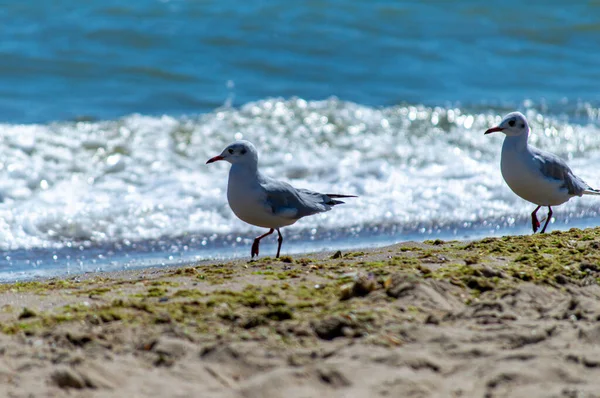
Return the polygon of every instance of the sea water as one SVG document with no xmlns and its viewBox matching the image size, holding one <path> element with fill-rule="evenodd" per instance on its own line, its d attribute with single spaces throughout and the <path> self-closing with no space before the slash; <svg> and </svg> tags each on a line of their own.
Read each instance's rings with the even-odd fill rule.
<svg viewBox="0 0 600 398">
<path fill-rule="evenodd" d="M 600 186 L 600 82 L 599 27 L 593 20 L 600 12 L 599 4 L 547 2 L 541 5 L 500 2 L 451 4 L 444 2 L 329 1 L 289 2 L 176 1 L 131 2 L 13 2 L 0 7 L 0 269 L 0 281 L 94 271 L 115 270 L 204 259 L 248 256 L 253 237 L 265 231 L 237 220 L 226 203 L 227 163 L 204 164 L 234 139 L 248 139 L 258 147 L 261 171 L 300 187 L 326 192 L 359 195 L 331 211 L 303 219 L 284 229 L 283 253 L 365 246 L 415 239 L 446 238 L 462 239 L 488 235 L 530 233 L 530 212 L 536 207 L 516 197 L 504 183 L 498 166 L 503 134 L 484 136 L 483 131 L 499 122 L 503 114 L 518 108 L 528 116 L 532 129 L 531 143 L 566 158 L 574 172 L 593 186 Z M 597 225 L 600 198 L 583 197 L 556 208 L 551 229 Z M 261 246 L 261 255 L 273 255 L 276 240 L 267 238 Z"/>
</svg>

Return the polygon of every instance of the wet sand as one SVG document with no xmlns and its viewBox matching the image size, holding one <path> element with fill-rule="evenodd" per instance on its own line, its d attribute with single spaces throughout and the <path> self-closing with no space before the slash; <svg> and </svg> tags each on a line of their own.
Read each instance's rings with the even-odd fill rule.
<svg viewBox="0 0 600 398">
<path fill-rule="evenodd" d="M 471 242 L 410 242 L 376 249 L 311 254 L 250 262 L 241 260 L 221 264 L 203 263 L 182 267 L 81 275 L 72 278 L 0 285 L 0 396 L 15 397 L 283 397 L 600 397 L 600 229 L 574 230 L 543 235 L 484 239 Z"/>
</svg>

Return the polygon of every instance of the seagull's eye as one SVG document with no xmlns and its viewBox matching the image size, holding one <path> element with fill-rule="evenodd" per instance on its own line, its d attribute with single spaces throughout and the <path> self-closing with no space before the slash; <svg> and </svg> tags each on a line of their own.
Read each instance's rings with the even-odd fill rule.
<svg viewBox="0 0 600 398">
<path fill-rule="evenodd" d="M 246 154 L 247 150 L 246 152 L 246 149 L 241 149 L 240 154 L 242 155 Z"/>
<path fill-rule="evenodd" d="M 525 124 L 523 123 L 519 126 L 522 128 L 526 127 L 525 126 Z"/>
<path fill-rule="evenodd" d="M 234 150 L 230 148 L 231 149 L 228 149 L 229 154 L 233 154 L 234 152 Z"/>
<path fill-rule="evenodd" d="M 515 126 L 515 122 L 514 120 L 510 120 L 508 123 L 510 127 L 511 125 L 511 127 Z"/>
</svg>

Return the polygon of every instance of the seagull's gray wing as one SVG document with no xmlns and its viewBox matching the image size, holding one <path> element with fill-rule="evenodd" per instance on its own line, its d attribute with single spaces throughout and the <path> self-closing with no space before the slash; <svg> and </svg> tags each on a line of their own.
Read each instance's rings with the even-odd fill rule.
<svg viewBox="0 0 600 398">
<path fill-rule="evenodd" d="M 530 150 L 534 156 L 534 159 L 539 166 L 539 169 L 544 177 L 556 180 L 563 182 L 562 188 L 566 188 L 568 193 L 571 195 L 582 196 L 583 193 L 591 189 L 591 187 L 581 179 L 574 174 L 564 160 L 553 154 L 530 146 Z"/>
<path fill-rule="evenodd" d="M 297 189 L 287 183 L 263 176 L 261 176 L 260 183 L 266 194 L 266 201 L 265 205 L 272 214 L 285 218 L 296 219 L 330 210 L 332 206 L 344 202 L 334 200 L 327 195 L 304 189 Z"/>
</svg>

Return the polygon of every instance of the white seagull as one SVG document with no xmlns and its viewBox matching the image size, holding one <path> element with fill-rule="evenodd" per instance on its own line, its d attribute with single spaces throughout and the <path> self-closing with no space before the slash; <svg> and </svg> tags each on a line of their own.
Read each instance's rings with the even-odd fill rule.
<svg viewBox="0 0 600 398">
<path fill-rule="evenodd" d="M 344 203 L 333 199 L 355 197 L 351 195 L 327 194 L 319 193 L 304 189 L 297 189 L 287 183 L 262 175 L 258 169 L 258 154 L 253 144 L 247 141 L 241 140 L 228 145 L 221 154 L 208 160 L 207 164 L 222 160 L 231 163 L 227 192 L 228 203 L 235 215 L 243 221 L 249 224 L 270 229 L 268 232 L 255 238 L 251 250 L 251 257 L 258 256 L 260 240 L 276 231 L 278 232 L 278 247 L 276 257 L 279 257 L 283 238 L 280 231 L 281 227 L 292 225 L 299 219 L 303 217 L 331 210 L 333 206 Z"/>
<path fill-rule="evenodd" d="M 513 192 L 522 198 L 539 206 L 531 213 L 533 233 L 539 229 L 540 225 L 536 213 L 543 206 L 548 206 L 548 215 L 541 233 L 544 233 L 553 213 L 551 206 L 555 206 L 565 203 L 574 196 L 591 195 L 600 195 L 600 190 L 592 188 L 580 178 L 576 176 L 562 159 L 551 153 L 540 150 L 528 144 L 530 128 L 524 115 L 519 112 L 512 112 L 505 116 L 498 126 L 489 129 L 483 134 L 489 134 L 495 132 L 503 132 L 506 136 L 503 144 L 501 156 L 501 171 L 504 179 Z"/>
</svg>

